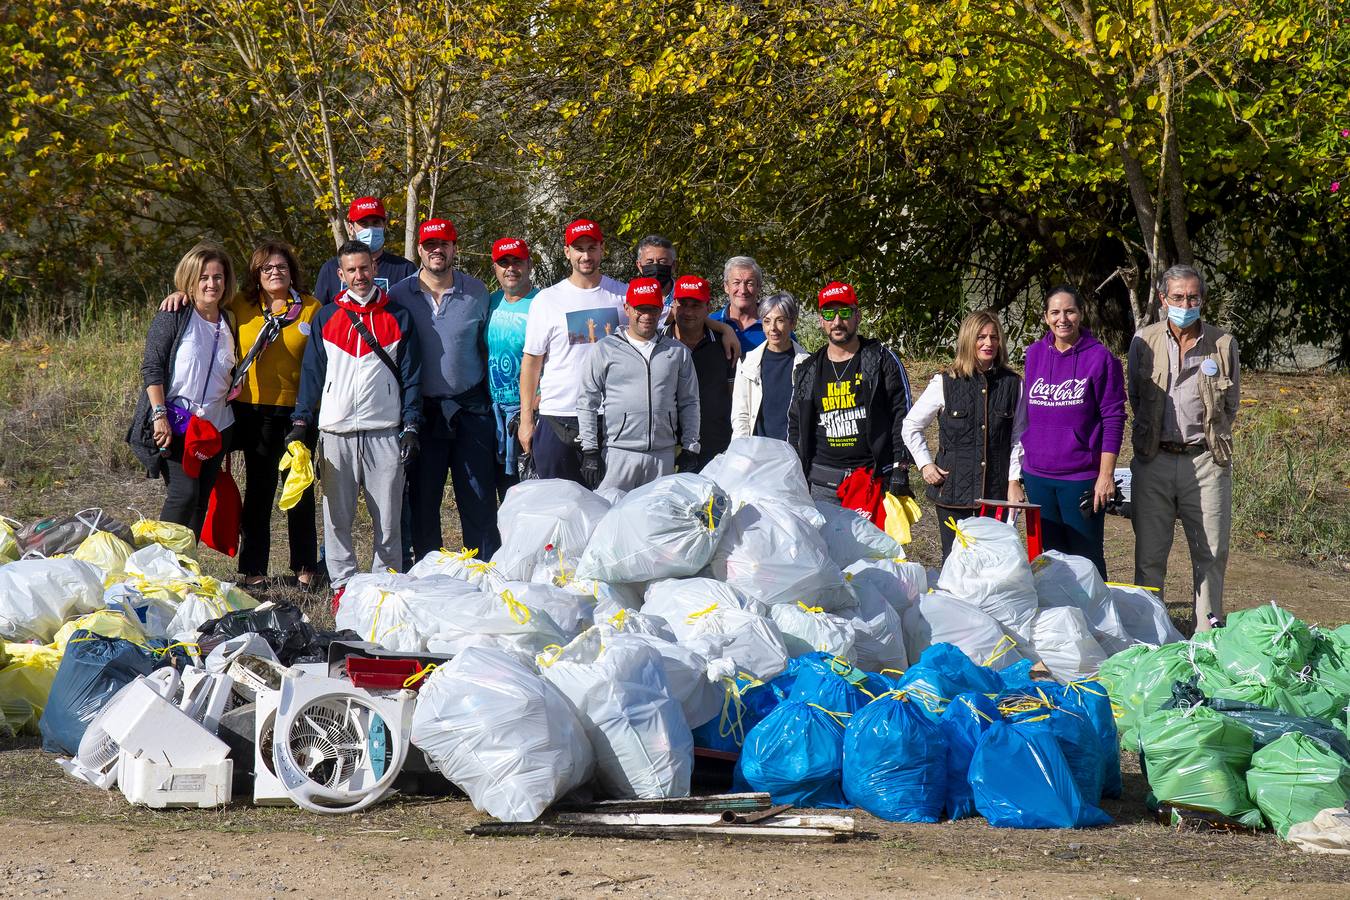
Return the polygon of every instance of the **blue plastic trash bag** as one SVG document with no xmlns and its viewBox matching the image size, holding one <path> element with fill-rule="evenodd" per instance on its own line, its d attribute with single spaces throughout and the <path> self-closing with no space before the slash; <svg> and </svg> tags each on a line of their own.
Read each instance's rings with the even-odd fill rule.
<svg viewBox="0 0 1350 900">
<path fill-rule="evenodd" d="M 734 692 L 728 687 L 723 707 L 720 713 L 708 722 L 692 730 L 695 747 L 733 753 L 740 753 L 746 735 L 782 701 L 770 683 L 738 681 Z"/>
<path fill-rule="evenodd" d="M 87 726 L 108 701 L 124 686 L 142 675 L 147 675 L 158 666 L 157 655 L 126 640 L 105 637 L 81 628 L 72 634 L 58 668 L 47 703 L 39 723 L 45 751 L 70 756 L 76 753 Z"/>
<path fill-rule="evenodd" d="M 773 679 L 772 683 L 782 694 L 785 699 L 790 694 L 797 679 L 807 672 L 832 673 L 841 677 L 873 696 L 894 688 L 894 681 L 883 674 L 864 671 L 845 660 L 822 651 L 817 651 L 790 659 L 785 672 Z M 893 670 L 897 676 L 902 673 Z"/>
<path fill-rule="evenodd" d="M 947 743 L 940 726 L 925 713 L 920 705 L 903 693 L 880 696 L 851 719 L 844 735 L 843 789 L 849 802 L 882 819 L 901 822 L 936 822 L 940 820 L 946 799 L 948 777 L 947 762 Z"/>
<path fill-rule="evenodd" d="M 996 721 L 980 740 L 970 766 L 969 777 L 977 810 L 995 827 L 1028 828 L 1078 828 L 1110 824 L 1110 817 L 1082 797 L 1059 744 L 1048 729 L 1029 728 Z"/>
<path fill-rule="evenodd" d="M 1111 798 L 1122 797 L 1122 781 L 1119 751 L 1119 740 L 1113 711 L 1107 687 L 1099 681 L 1092 679 L 1056 687 L 1056 694 L 1061 698 L 1060 703 L 1068 710 L 1082 713 L 1087 718 L 1098 740 L 1102 769 L 1102 795 Z"/>
<path fill-rule="evenodd" d="M 844 716 L 808 703 L 789 701 L 779 705 L 748 733 L 736 771 L 739 780 L 754 791 L 768 792 L 774 804 L 790 803 L 794 806 L 844 808 L 848 807 L 841 785 L 841 773 L 843 756 Z"/>
<path fill-rule="evenodd" d="M 872 701 L 872 697 L 843 677 L 831 671 L 823 671 L 813 668 L 802 668 L 793 685 L 789 700 L 799 702 L 814 703 L 828 710 L 852 714 Z"/>
<path fill-rule="evenodd" d="M 930 716 L 936 719 L 952 698 L 967 692 L 996 693 L 1003 689 L 1002 681 L 993 669 L 976 665 L 955 645 L 940 642 L 925 649 L 916 664 L 906 671 L 896 685 L 899 690 L 910 690 L 924 701 L 924 707 Z"/>
<path fill-rule="evenodd" d="M 1011 723 L 1026 730 L 1039 729 L 1047 730 L 1058 743 L 1083 798 L 1094 805 L 1100 802 L 1102 794 L 1102 772 L 1101 755 L 1097 738 L 1090 724 L 1082 714 L 1061 708 L 1055 708 L 1038 715 L 1007 718 Z"/>
<path fill-rule="evenodd" d="M 1037 682 L 1031 677 L 1031 672 L 1034 662 L 1029 659 L 1023 659 L 998 672 L 1002 683 L 1002 690 L 1017 690 L 1033 687 Z"/>
<path fill-rule="evenodd" d="M 1000 720 L 1001 716 L 993 700 L 983 693 L 968 692 L 953 699 L 941 717 L 940 722 L 947 744 L 947 789 L 945 806 L 948 818 L 954 819 L 977 816 L 973 793 L 968 778 L 970 763 L 980 739 L 992 724 Z"/>
</svg>

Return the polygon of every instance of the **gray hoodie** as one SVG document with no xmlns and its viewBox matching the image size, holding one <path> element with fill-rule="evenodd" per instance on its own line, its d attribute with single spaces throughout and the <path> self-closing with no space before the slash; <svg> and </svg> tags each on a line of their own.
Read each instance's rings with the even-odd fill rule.
<svg viewBox="0 0 1350 900">
<path fill-rule="evenodd" d="M 607 447 L 642 452 L 670 450 L 681 442 L 688 450 L 698 448 L 700 419 L 698 385 L 691 355 L 683 343 L 668 336 L 656 334 L 650 363 L 623 333 L 606 336 L 594 345 L 582 382 L 577 411 L 582 450 L 599 450 L 598 416 L 604 415 Z"/>
</svg>

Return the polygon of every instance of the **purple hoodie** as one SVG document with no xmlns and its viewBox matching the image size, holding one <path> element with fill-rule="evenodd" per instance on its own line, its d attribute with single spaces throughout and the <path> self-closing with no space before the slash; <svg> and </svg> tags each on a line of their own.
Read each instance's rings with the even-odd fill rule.
<svg viewBox="0 0 1350 900">
<path fill-rule="evenodd" d="M 1065 480 L 1089 480 L 1098 477 L 1101 453 L 1118 453 L 1122 444 L 1126 414 L 1123 371 L 1120 361 L 1084 328 L 1076 344 L 1064 353 L 1055 349 L 1052 333 L 1027 348 L 1021 412 L 1027 425 L 1020 439 L 1024 452 L 1023 470 L 1034 476 Z"/>
</svg>

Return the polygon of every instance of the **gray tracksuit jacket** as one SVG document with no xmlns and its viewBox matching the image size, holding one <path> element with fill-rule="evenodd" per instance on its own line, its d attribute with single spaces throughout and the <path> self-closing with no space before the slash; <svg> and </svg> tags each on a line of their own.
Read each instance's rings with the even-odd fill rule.
<svg viewBox="0 0 1350 900">
<path fill-rule="evenodd" d="M 607 336 L 594 345 L 583 377 L 577 411 L 582 450 L 599 450 L 599 416 L 604 418 L 606 447 L 637 452 L 668 451 L 680 443 L 689 450 L 698 448 L 700 420 L 698 384 L 690 352 L 678 339 L 657 334 L 650 361 L 621 333 Z"/>
</svg>

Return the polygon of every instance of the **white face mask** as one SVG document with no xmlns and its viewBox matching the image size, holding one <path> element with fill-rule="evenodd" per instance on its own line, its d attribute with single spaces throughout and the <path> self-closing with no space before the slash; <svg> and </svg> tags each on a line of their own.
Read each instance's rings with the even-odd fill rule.
<svg viewBox="0 0 1350 900">
<path fill-rule="evenodd" d="M 373 226 L 366 228 L 361 228 L 356 233 L 356 239 L 367 245 L 372 252 L 377 252 L 382 249 L 385 239 L 385 229 L 381 226 Z"/>
</svg>

